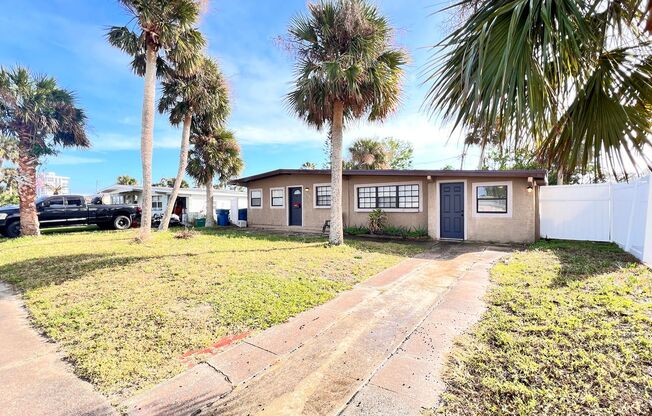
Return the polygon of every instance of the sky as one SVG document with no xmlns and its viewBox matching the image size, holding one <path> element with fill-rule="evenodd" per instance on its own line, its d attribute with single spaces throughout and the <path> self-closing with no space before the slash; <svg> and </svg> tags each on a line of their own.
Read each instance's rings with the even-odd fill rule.
<svg viewBox="0 0 652 416">
<path fill-rule="evenodd" d="M 70 177 L 71 192 L 89 194 L 113 184 L 117 175 L 130 175 L 141 179 L 140 142 L 140 123 L 144 80 L 131 72 L 128 56 L 108 44 L 104 37 L 107 27 L 128 24 L 129 17 L 116 0 L 0 0 L 0 66 L 24 65 L 34 72 L 55 77 L 60 86 L 75 92 L 79 104 L 88 114 L 88 131 L 92 144 L 90 149 L 64 149 L 57 155 L 46 159 L 40 170 Z M 292 89 L 293 57 L 278 44 L 279 36 L 285 36 L 291 18 L 306 10 L 306 0 L 212 0 L 199 25 L 208 42 L 207 53 L 218 60 L 229 84 L 233 112 L 227 123 L 240 143 L 245 164 L 243 176 L 280 168 L 299 168 L 306 160 L 322 166 L 325 160 L 323 148 L 327 134 L 305 124 L 286 108 L 283 97 Z M 395 44 L 408 52 L 411 62 L 406 66 L 401 107 L 398 111 L 382 123 L 357 122 L 346 126 L 344 137 L 345 147 L 359 137 L 393 137 L 411 142 L 415 148 L 414 169 L 437 169 L 449 165 L 459 168 L 462 146 L 459 135 L 439 119 L 430 117 L 423 105 L 428 88 L 424 74 L 432 51 L 429 47 L 445 36 L 450 27 L 447 15 L 434 13 L 443 6 L 442 0 L 413 0 L 409 1 L 379 0 L 375 3 L 395 28 Z M 176 176 L 178 165 L 181 131 L 169 125 L 166 115 L 156 115 L 154 136 L 153 179 Z M 472 152 L 464 166 L 472 169 L 477 163 L 477 153 Z"/>
</svg>

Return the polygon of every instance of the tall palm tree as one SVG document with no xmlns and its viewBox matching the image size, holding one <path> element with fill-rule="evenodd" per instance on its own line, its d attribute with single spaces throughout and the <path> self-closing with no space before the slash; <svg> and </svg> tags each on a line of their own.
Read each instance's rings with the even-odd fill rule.
<svg viewBox="0 0 652 416">
<path fill-rule="evenodd" d="M 43 76 L 33 76 L 26 68 L 18 67 L 11 69 L 0 68 L 0 134 L 16 140 L 18 149 L 18 190 L 20 201 L 20 223 L 22 235 L 39 235 L 39 224 L 35 202 L 36 196 L 36 169 L 42 156 L 56 154 L 57 147 L 90 147 L 90 142 L 86 134 L 86 117 L 84 111 L 76 106 L 76 101 L 73 93 L 58 86 L 54 78 Z"/>
<path fill-rule="evenodd" d="M 311 162 L 305 162 L 301 165 L 300 169 L 305 170 L 313 170 L 317 169 L 317 167 L 315 163 Z"/>
<path fill-rule="evenodd" d="M 213 213 L 214 215 L 213 199 L 214 183 L 216 179 L 220 185 L 225 185 L 228 180 L 238 175 L 244 166 L 240 154 L 240 149 L 232 131 L 218 128 L 210 124 L 203 126 L 193 127 L 193 134 L 191 139 L 194 145 L 189 154 L 189 160 L 186 172 L 198 182 L 206 187 L 206 226 L 210 227 L 214 225 Z"/>
<path fill-rule="evenodd" d="M 160 231 L 167 231 L 169 223 L 187 166 L 191 124 L 195 113 L 203 117 L 202 123 L 211 123 L 217 126 L 223 125 L 230 111 L 228 91 L 226 82 L 216 62 L 204 56 L 197 71 L 190 75 L 186 75 L 174 72 L 167 77 L 162 83 L 163 91 L 159 104 L 159 113 L 168 112 L 171 125 L 183 124 L 178 171 L 164 216 L 159 227 Z"/>
<path fill-rule="evenodd" d="M 116 183 L 119 185 L 129 185 L 134 186 L 138 184 L 136 178 L 134 178 L 128 175 L 121 175 L 117 177 Z"/>
<path fill-rule="evenodd" d="M 370 169 L 374 170 L 379 169 L 389 169 L 388 156 L 382 142 L 372 139 L 361 138 L 356 140 L 348 149 L 351 158 L 350 169 Z"/>
<path fill-rule="evenodd" d="M 131 16 L 135 26 L 133 30 L 127 26 L 115 26 L 108 29 L 107 38 L 110 44 L 122 50 L 133 57 L 132 68 L 137 75 L 144 76 L 144 88 L 141 133 L 141 156 L 143 176 L 143 189 L 140 237 L 143 240 L 149 237 L 151 229 L 152 201 L 152 156 L 156 79 L 157 73 L 165 74 L 171 63 L 175 65 L 177 71 L 191 74 L 196 68 L 199 56 L 198 51 L 206 44 L 200 32 L 194 28 L 200 13 L 200 3 L 195 0 L 119 0 Z"/>
<path fill-rule="evenodd" d="M 343 131 L 346 121 L 365 117 L 371 121 L 383 119 L 398 107 L 401 88 L 402 67 L 407 61 L 406 53 L 391 46 L 393 31 L 385 17 L 381 16 L 376 8 L 362 0 L 325 0 L 308 5 L 308 15 L 297 16 L 291 23 L 289 30 L 290 44 L 295 46 L 297 56 L 295 89 L 287 95 L 287 102 L 292 110 L 303 120 L 320 130 L 326 123 L 330 128 L 331 142 L 331 182 L 330 243 L 336 246 L 343 243 L 342 198 L 342 145 Z"/>
<path fill-rule="evenodd" d="M 652 169 L 651 147 L 652 119 L 652 59 L 649 41 L 639 28 L 642 17 L 639 0 L 552 0 L 546 1 L 514 0 L 463 0 L 462 4 L 477 3 L 464 23 L 442 41 L 431 65 L 429 80 L 431 86 L 427 101 L 433 111 L 453 120 L 456 127 L 462 127 L 480 135 L 482 148 L 495 139 L 505 149 L 536 147 L 540 159 L 548 165 L 557 164 L 561 174 L 594 165 L 600 174 L 604 160 L 613 171 L 625 169 L 625 160 L 642 161 Z M 492 138 L 483 132 L 492 132 Z"/>
</svg>

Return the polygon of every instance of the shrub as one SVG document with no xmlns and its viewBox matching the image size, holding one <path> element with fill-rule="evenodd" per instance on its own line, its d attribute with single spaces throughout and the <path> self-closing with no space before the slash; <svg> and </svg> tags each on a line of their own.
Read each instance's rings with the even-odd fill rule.
<svg viewBox="0 0 652 416">
<path fill-rule="evenodd" d="M 387 215 L 380 209 L 378 208 L 373 210 L 373 211 L 369 213 L 369 232 L 372 234 L 378 234 L 386 227 L 387 219 Z"/>
<path fill-rule="evenodd" d="M 344 230 L 345 233 L 351 235 L 360 235 L 369 234 L 369 230 L 367 227 L 361 226 L 353 226 L 349 227 L 345 227 Z"/>
</svg>

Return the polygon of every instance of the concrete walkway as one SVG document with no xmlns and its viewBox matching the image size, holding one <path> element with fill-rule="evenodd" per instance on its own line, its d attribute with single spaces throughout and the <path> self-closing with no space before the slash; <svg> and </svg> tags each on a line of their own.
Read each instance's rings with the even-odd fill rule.
<svg viewBox="0 0 652 416">
<path fill-rule="evenodd" d="M 482 314 L 484 306 L 481 299 L 489 283 L 488 271 L 492 263 L 505 253 L 503 249 L 481 245 L 440 243 L 434 250 L 416 259 L 410 259 L 383 272 L 323 305 L 303 313 L 288 322 L 251 337 L 175 378 L 126 403 L 124 410 L 133 415 L 188 415 L 192 414 L 247 415 L 375 415 L 418 414 L 421 409 L 435 406 L 443 389 L 440 373 L 454 337 L 470 327 Z"/>
<path fill-rule="evenodd" d="M 0 412 L 3 416 L 46 415 L 50 416 L 65 415 L 114 415 L 114 411 L 107 401 L 88 383 L 81 380 L 74 375 L 69 365 L 62 360 L 61 355 L 53 343 L 48 342 L 31 327 L 23 304 L 8 285 L 0 282 Z"/>
</svg>

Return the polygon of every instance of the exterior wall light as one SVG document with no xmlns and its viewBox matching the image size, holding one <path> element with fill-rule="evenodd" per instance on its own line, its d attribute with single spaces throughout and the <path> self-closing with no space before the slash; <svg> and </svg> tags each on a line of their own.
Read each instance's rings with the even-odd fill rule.
<svg viewBox="0 0 652 416">
<path fill-rule="evenodd" d="M 530 183 L 527 187 L 527 192 L 530 193 L 533 191 L 533 187 Z"/>
</svg>

